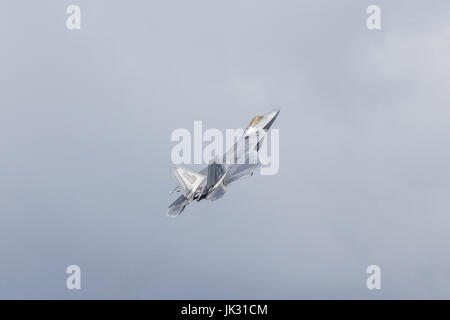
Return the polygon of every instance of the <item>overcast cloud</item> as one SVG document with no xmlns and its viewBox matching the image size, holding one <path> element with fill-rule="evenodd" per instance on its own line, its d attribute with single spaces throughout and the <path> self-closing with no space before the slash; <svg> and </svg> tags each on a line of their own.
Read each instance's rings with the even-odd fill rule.
<svg viewBox="0 0 450 320">
<path fill-rule="evenodd" d="M 168 1 L 19 1 L 3 1 L 0 13 L 0 298 L 33 298 L 240 299 L 359 298 L 366 299 L 417 298 L 450 298 L 450 2 L 446 1 Z M 236 128 L 245 126 L 253 116 L 277 107 L 282 110 L 274 126 L 280 130 L 280 170 L 276 176 L 255 176 L 230 186 L 225 197 L 214 203 L 201 202 L 188 207 L 179 218 L 171 219 L 164 215 L 173 198 L 167 192 L 173 188 L 170 133 L 177 128 L 193 128 L 193 120 L 203 120 L 204 128 Z M 77 263 L 82 269 L 82 291 L 65 289 L 66 266 Z M 382 31 L 369 31 L 366 27 L 366 7 L 372 3 L 381 6 Z M 70 31 L 66 28 L 66 7 L 72 3 L 81 6 L 82 30 Z M 382 290 L 367 290 L 365 268 L 372 264 L 381 266 Z"/>
</svg>

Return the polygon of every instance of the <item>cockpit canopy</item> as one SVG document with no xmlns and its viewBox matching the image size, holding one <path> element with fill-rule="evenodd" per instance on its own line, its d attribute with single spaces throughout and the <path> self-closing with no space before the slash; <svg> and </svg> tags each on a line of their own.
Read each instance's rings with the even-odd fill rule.
<svg viewBox="0 0 450 320">
<path fill-rule="evenodd" d="M 254 117 L 249 124 L 249 127 L 255 126 L 263 117 L 263 115 L 258 115 Z"/>
</svg>

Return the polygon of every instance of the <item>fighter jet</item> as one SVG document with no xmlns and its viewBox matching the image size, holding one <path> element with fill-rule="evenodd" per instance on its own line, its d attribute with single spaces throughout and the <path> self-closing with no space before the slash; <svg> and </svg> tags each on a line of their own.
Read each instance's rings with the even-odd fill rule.
<svg viewBox="0 0 450 320">
<path fill-rule="evenodd" d="M 244 132 L 243 136 L 221 157 L 217 157 L 210 161 L 207 167 L 198 172 L 191 171 L 182 167 L 176 167 L 173 171 L 173 176 L 178 184 L 170 193 L 177 192 L 182 193 L 168 208 L 167 216 L 175 217 L 181 214 L 187 205 L 195 201 L 200 201 L 204 199 L 214 201 L 224 196 L 227 187 L 233 182 L 245 176 L 251 175 L 263 165 L 258 158 L 258 153 L 263 142 L 264 138 L 281 110 L 273 110 L 264 115 L 258 115 L 253 118 Z"/>
</svg>

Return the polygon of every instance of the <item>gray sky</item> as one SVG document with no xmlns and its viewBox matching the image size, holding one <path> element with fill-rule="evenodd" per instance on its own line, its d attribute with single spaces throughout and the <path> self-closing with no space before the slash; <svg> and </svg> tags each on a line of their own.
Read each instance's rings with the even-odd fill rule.
<svg viewBox="0 0 450 320">
<path fill-rule="evenodd" d="M 174 298 L 253 298 L 257 299 L 342 298 L 450 298 L 450 106 L 450 3 L 446 1 L 140 1 L 4 1 L 0 11 L 0 245 L 0 298 L 107 298 L 167 299 Z M 203 120 L 204 128 L 235 128 L 245 126 L 255 114 L 264 113 L 277 106 L 282 110 L 274 126 L 280 129 L 280 172 L 274 176 L 256 176 L 231 186 L 223 199 L 213 203 L 202 202 L 189 207 L 177 220 L 164 215 L 172 199 L 167 193 L 174 185 L 170 172 L 171 131 L 180 127 L 192 129 L 194 120 Z M 82 290 L 70 291 L 65 288 L 66 266 L 77 263 L 82 269 Z M 366 7 L 372 3 L 381 6 L 382 31 L 369 31 L 366 27 Z M 82 30 L 69 31 L 66 26 L 68 4 L 81 6 Z M 366 289 L 366 267 L 372 264 L 380 265 L 382 290 Z"/>
</svg>

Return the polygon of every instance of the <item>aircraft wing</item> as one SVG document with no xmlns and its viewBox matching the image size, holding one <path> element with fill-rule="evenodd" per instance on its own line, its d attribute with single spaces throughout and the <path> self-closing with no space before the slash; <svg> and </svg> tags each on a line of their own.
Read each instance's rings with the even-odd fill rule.
<svg viewBox="0 0 450 320">
<path fill-rule="evenodd" d="M 184 191 L 184 195 L 188 200 L 193 196 L 196 190 L 205 179 L 206 178 L 204 175 L 191 171 L 181 167 L 177 167 L 173 172 L 173 175 L 176 181 L 178 182 L 180 189 Z"/>
<path fill-rule="evenodd" d="M 235 181 L 244 176 L 252 174 L 253 172 L 261 167 L 261 163 L 256 163 L 258 164 L 236 164 L 232 165 L 229 167 L 227 175 L 223 181 L 224 185 L 227 185 Z"/>
<path fill-rule="evenodd" d="M 207 199 L 211 201 L 214 201 L 220 198 L 224 195 L 226 191 L 224 187 L 221 185 L 215 189 L 211 195 L 209 195 Z"/>
</svg>

